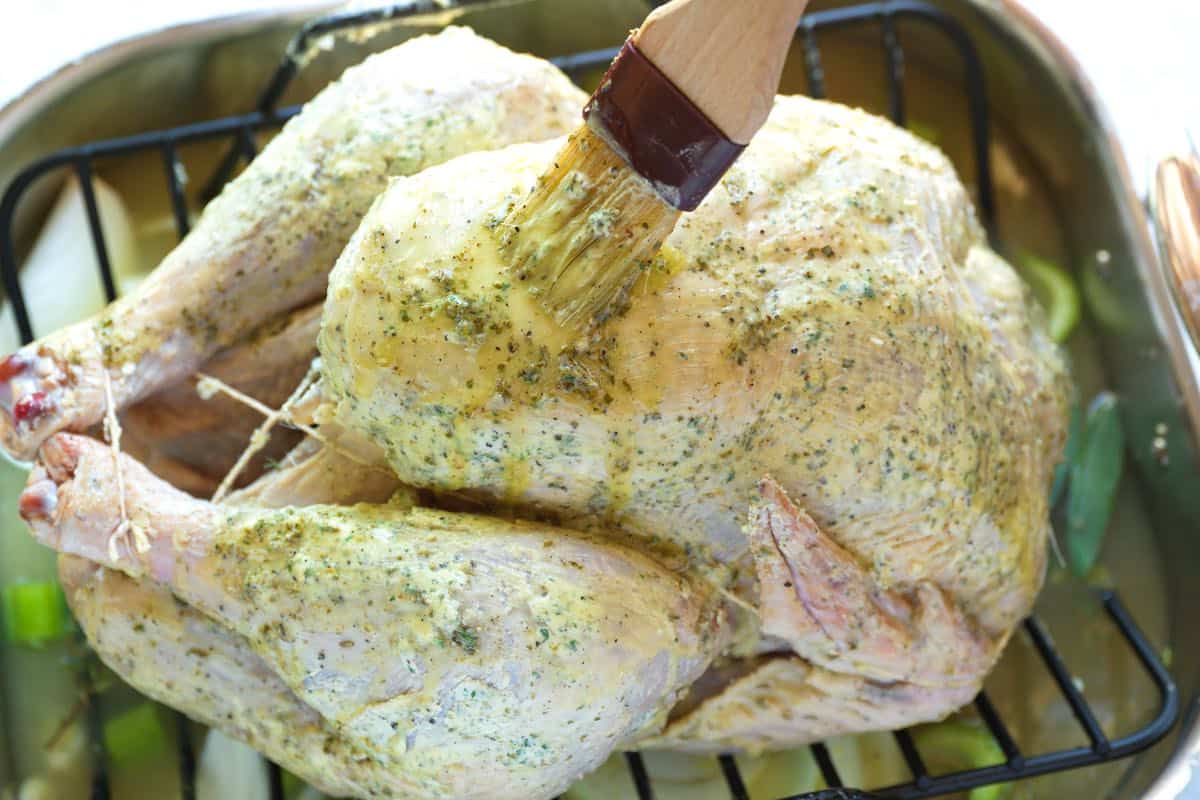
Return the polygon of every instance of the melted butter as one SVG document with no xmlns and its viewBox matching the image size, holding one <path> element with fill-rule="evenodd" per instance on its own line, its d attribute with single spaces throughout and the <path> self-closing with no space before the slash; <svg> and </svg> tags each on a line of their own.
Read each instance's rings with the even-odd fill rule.
<svg viewBox="0 0 1200 800">
<path fill-rule="evenodd" d="M 620 513 L 628 507 L 633 494 L 633 473 L 636 455 L 636 447 L 629 436 L 618 435 L 610 437 L 610 442 L 606 455 L 607 488 L 606 522 L 610 524 L 617 523 Z"/>
<path fill-rule="evenodd" d="M 666 381 L 640 379 L 627 381 L 629 388 L 626 400 L 627 406 L 633 413 L 650 414 L 657 412 L 663 406 L 665 394 Z M 628 371 L 635 374 L 643 369 L 647 372 L 654 372 L 654 366 L 638 367 L 630 363 Z M 657 358 L 646 353 L 640 353 L 640 358 L 644 359 Z"/>
<path fill-rule="evenodd" d="M 358 302 L 348 316 L 352 339 L 371 341 L 370 346 L 352 349 L 356 380 L 365 373 L 377 372 L 381 367 L 399 375 L 414 376 L 427 403 L 445 403 L 475 411 L 489 404 L 498 393 L 530 400 L 554 387 L 558 377 L 555 369 L 561 357 L 570 353 L 575 335 L 554 323 L 536 304 L 534 298 L 514 285 L 494 239 L 484 232 L 467 240 L 461 249 L 448 259 L 438 241 L 408 241 L 400 254 L 382 250 L 378 262 L 363 265 L 377 274 L 402 263 L 409 272 L 393 282 L 371 282 L 374 302 Z M 383 317 L 384 335 L 377 332 Z"/>
<path fill-rule="evenodd" d="M 532 484 L 532 472 L 529 459 L 523 455 L 510 455 L 505 461 L 504 487 L 506 502 L 515 503 L 523 499 L 526 493 Z"/>
<path fill-rule="evenodd" d="M 353 376 L 353 381 L 351 389 L 355 396 L 362 397 L 370 396 L 376 389 L 379 383 L 379 373 L 368 370 L 356 370 Z"/>
<path fill-rule="evenodd" d="M 657 293 L 662 290 L 679 273 L 685 270 L 688 265 L 688 258 L 678 249 L 668 244 L 664 244 L 653 261 L 649 269 L 642 273 L 634 287 L 633 295 Z"/>
<path fill-rule="evenodd" d="M 469 485 L 470 479 L 470 466 L 474 450 L 474 444 L 470 428 L 464 424 L 461 416 L 456 416 L 448 423 L 450 430 L 446 438 L 450 441 L 446 451 L 445 463 L 451 484 L 457 486 Z"/>
</svg>

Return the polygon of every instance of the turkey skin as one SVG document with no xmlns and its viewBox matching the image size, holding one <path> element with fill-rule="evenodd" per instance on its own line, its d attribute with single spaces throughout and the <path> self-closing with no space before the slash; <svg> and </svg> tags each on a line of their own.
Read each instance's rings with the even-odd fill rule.
<svg viewBox="0 0 1200 800">
<path fill-rule="evenodd" d="M 781 96 L 767 124 L 707 200 L 681 221 L 617 314 L 585 338 L 557 326 L 513 276 L 497 250 L 498 228 L 510 207 L 530 190 L 561 144 L 553 142 L 474 154 L 393 182 L 365 218 L 331 275 L 319 342 L 327 401 L 323 414 L 372 441 L 403 482 L 482 498 L 525 514 L 548 514 L 569 527 L 607 529 L 680 551 L 693 569 L 736 584 L 750 603 L 758 602 L 754 582 L 729 573 L 749 571 L 750 539 L 742 529 L 762 478 L 771 478 L 881 591 L 914 592 L 923 584 L 939 588 L 996 651 L 1031 605 L 1042 580 L 1049 528 L 1046 491 L 1064 439 L 1067 380 L 1063 360 L 1045 332 L 1040 313 L 1014 271 L 989 248 L 963 185 L 942 153 L 882 119 L 827 102 Z"/>
</svg>

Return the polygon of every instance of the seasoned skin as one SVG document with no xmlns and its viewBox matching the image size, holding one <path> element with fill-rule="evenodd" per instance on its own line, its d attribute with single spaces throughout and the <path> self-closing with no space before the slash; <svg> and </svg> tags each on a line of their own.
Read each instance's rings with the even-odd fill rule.
<svg viewBox="0 0 1200 800">
<path fill-rule="evenodd" d="M 974 687 L 926 688 L 902 682 L 888 683 L 826 670 L 795 656 L 771 655 L 745 662 L 739 674 L 723 684 L 719 691 L 676 719 L 660 734 L 639 742 L 639 748 L 701 752 L 758 751 L 796 747 L 840 735 L 901 728 L 918 723 L 939 720 L 972 700 L 978 690 Z"/>
<path fill-rule="evenodd" d="M 120 459 L 131 519 L 149 538 L 149 549 L 140 553 L 121 540 L 111 553 L 109 538 L 118 524 L 116 476 L 109 448 L 91 439 L 60 433 L 45 444 L 20 505 L 37 538 L 60 551 L 166 585 L 177 597 L 244 639 L 298 697 L 338 731 L 348 745 L 368 751 L 406 786 L 370 785 L 363 794 L 400 797 L 529 798 L 553 796 L 616 749 L 661 728 L 677 695 L 704 669 L 723 643 L 724 617 L 715 594 L 669 572 L 645 555 L 551 527 L 392 505 L 228 510 L 197 500 L 167 486 L 129 458 Z M 352 773 L 347 779 L 360 783 L 369 777 Z M 306 755 L 294 751 L 284 764 Z"/>
<path fill-rule="evenodd" d="M 1048 531 L 1047 487 L 1065 435 L 1065 366 L 1014 272 L 988 249 L 964 189 L 942 153 L 883 120 L 830 103 L 780 97 L 768 123 L 700 209 L 683 217 L 625 311 L 585 340 L 576 340 L 542 314 L 497 253 L 495 227 L 542 173 L 559 144 L 527 145 L 467 156 L 393 183 L 365 218 L 331 275 L 320 341 L 328 417 L 377 443 L 401 480 L 415 486 L 468 493 L 530 513 L 553 513 L 571 526 L 613 528 L 685 549 L 696 568 L 717 573 L 730 563 L 751 571 L 742 523 L 761 478 L 771 475 L 882 592 L 934 587 L 987 637 L 1002 641 L 1028 611 L 1042 579 Z"/>
<path fill-rule="evenodd" d="M 1019 279 L 987 246 L 963 188 L 942 154 L 882 121 L 828 103 L 781 97 L 769 124 L 703 207 L 683 220 L 619 312 L 582 341 L 553 323 L 507 270 L 495 228 L 549 164 L 557 142 L 465 156 L 393 182 L 367 214 L 331 275 L 320 335 L 325 403 L 312 417 L 333 448 L 304 443 L 286 465 L 215 507 L 174 492 L 127 458 L 121 461 L 134 533 L 109 545 L 119 520 L 113 457 L 100 443 L 62 434 L 48 439 L 21 506 L 40 540 L 105 566 L 87 569 L 63 559 L 87 631 L 122 673 L 164 701 L 190 708 L 182 692 L 128 658 L 152 658 L 186 668 L 191 641 L 217 651 L 222 676 L 195 675 L 196 691 L 213 695 L 242 683 L 262 697 L 208 701 L 239 735 L 332 791 L 376 796 L 533 797 L 552 795 L 619 746 L 757 750 L 939 718 L 969 700 L 1041 584 L 1047 533 L 1045 491 L 1064 436 L 1065 369 Z M 0 397 L 30 423 L 7 438 L 23 447 L 104 409 L 97 377 L 111 373 L 118 406 L 179 378 L 250 328 L 319 294 L 316 268 L 294 251 L 279 307 L 262 308 L 263 283 L 232 270 L 250 255 L 205 261 L 203 306 L 165 334 L 166 282 L 146 294 L 149 309 L 118 306 L 107 318 L 121 337 L 92 326 L 69 368 L 59 345 L 0 364 Z M 392 165 L 320 157 L 345 180 L 378 192 Z M 332 100 L 314 137 L 375 128 L 371 110 L 334 118 Z M 754 621 L 731 633 L 713 584 L 734 586 Z M 279 212 L 281 230 L 316 230 L 321 253 L 328 219 L 296 223 L 303 202 Z M 221 207 L 227 227 L 265 206 L 248 191 Z M 478 503 L 490 517 L 413 508 L 418 492 L 445 504 Z M 135 615 L 155 615 L 160 641 L 133 642 Z M 577 99 L 563 89 L 563 130 L 574 125 Z M 323 734 L 330 742 L 317 764 L 302 750 Z M 258 229 L 221 253 L 262 246 Z M 505 521 L 508 514 L 560 521 L 564 527 Z M 281 724 L 245 728 L 258 708 Z"/>
<path fill-rule="evenodd" d="M 135 291 L 90 320 L 63 329 L 27 346 L 0 365 L 0 440 L 12 456 L 28 460 L 42 441 L 58 430 L 84 430 L 100 420 L 105 408 L 105 373 L 110 380 L 115 404 L 120 409 L 188 376 L 212 354 L 235 343 L 266 320 L 322 297 L 329 269 L 388 176 L 409 174 L 469 151 L 559 135 L 575 127 L 584 97 L 567 78 L 545 61 L 513 53 L 460 27 L 421 37 L 371 57 L 320 93 L 207 208 L 191 233 Z"/>
<path fill-rule="evenodd" d="M 401 775 L 394 774 L 369 751 L 351 745 L 313 709 L 301 701 L 240 634 L 233 632 L 179 600 L 164 586 L 148 578 L 137 579 L 74 555 L 59 556 L 59 577 L 73 614 L 101 659 L 135 689 L 212 727 L 219 728 L 287 767 L 327 795 L 366 797 L 386 786 L 394 793 L 416 791 Z M 286 457 L 280 467 L 224 501 L 231 506 L 252 502 L 263 509 L 327 503 L 382 502 L 396 490 L 396 481 L 338 456 L 308 440 Z"/>
<path fill-rule="evenodd" d="M 148 580 L 138 580 L 75 556 L 60 556 L 59 577 L 73 614 L 85 631 L 90 644 L 108 666 L 140 692 L 247 743 L 328 795 L 367 797 L 381 785 L 414 791 L 401 775 L 392 774 L 369 753 L 346 742 L 331 725 L 298 698 L 243 638 L 177 600 L 167 588 Z"/>
<path fill-rule="evenodd" d="M 766 478 L 760 486 L 761 501 L 753 507 L 747 531 L 758 578 L 762 632 L 787 642 L 792 651 L 827 669 L 889 683 L 901 682 L 933 688 L 980 686 L 984 676 L 999 655 L 999 644 L 978 633 L 976 625 L 959 612 L 938 587 L 923 581 L 907 592 L 880 590 L 865 568 L 820 530 L 809 516 L 797 508 L 774 481 Z"/>
</svg>

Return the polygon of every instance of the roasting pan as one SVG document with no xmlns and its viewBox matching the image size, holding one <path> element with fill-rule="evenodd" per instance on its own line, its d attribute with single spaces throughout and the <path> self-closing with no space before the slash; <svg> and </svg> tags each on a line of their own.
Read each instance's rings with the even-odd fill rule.
<svg viewBox="0 0 1200 800">
<path fill-rule="evenodd" d="M 999 780 L 1023 779 L 1010 790 L 1014 797 L 1200 798 L 1200 726 L 1194 721 L 1200 662 L 1200 627 L 1191 619 L 1200 597 L 1200 492 L 1195 491 L 1200 389 L 1193 309 L 1196 210 L 1194 162 L 1184 156 L 1164 163 L 1153 192 L 1154 215 L 1147 213 L 1106 115 L 1069 53 L 1028 13 L 1009 0 L 888 0 L 865 5 L 814 2 L 786 70 L 784 90 L 822 95 L 891 116 L 944 147 L 967 182 L 996 245 L 1008 256 L 1028 251 L 1069 266 L 1084 289 L 1086 334 L 1070 345 L 1074 373 L 1085 394 L 1105 385 L 1121 396 L 1129 447 L 1116 517 L 1106 542 L 1098 586 L 1051 574 L 1033 620 L 1019 632 L 971 713 L 1004 753 L 994 765 L 955 776 L 937 774 L 903 732 L 893 744 L 912 774 L 881 796 L 923 797 Z M 67 173 L 100 176 L 129 200 L 133 217 L 163 217 L 183 231 L 205 197 L 254 152 L 289 111 L 367 53 L 455 20 L 514 48 L 556 58 L 585 86 L 648 7 L 642 0 L 537 0 L 448 4 L 414 0 L 386 14 L 338 17 L 315 28 L 304 24 L 335 10 L 321 5 L 205 21 L 138 37 L 91 54 L 39 83 L 0 112 L 0 266 L 20 333 L 37 330 L 38 299 L 24 297 L 16 276 Z M 0 649 L 0 799 L 16 798 L 43 764 L 44 729 L 69 712 L 79 691 L 77 667 L 62 648 L 34 652 Z M 91 749 L 75 797 L 195 797 L 196 728 L 175 717 L 169 754 L 132 775 L 110 771 L 102 744 Z M 52 575 L 52 559 L 34 552 L 8 508 L 0 510 L 0 582 Z M 78 707 L 93 735 L 122 696 L 119 687 Z M 655 769 L 631 755 L 631 792 L 653 796 Z M 811 751 L 829 787 L 842 783 L 831 749 L 817 744 Z M 749 797 L 734 758 L 717 761 L 732 798 Z M 106 242 L 91 226 L 99 267 L 107 270 Z M 284 796 L 279 770 L 268 770 L 271 797 Z M 86 208 L 93 223 L 98 212 L 84 180 Z M 421 14 L 366 27 L 414 9 Z"/>
</svg>

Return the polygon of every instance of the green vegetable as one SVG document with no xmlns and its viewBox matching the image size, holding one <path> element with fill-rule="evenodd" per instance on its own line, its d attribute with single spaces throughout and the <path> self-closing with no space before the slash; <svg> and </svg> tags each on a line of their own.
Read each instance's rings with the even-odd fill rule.
<svg viewBox="0 0 1200 800">
<path fill-rule="evenodd" d="M 1133 319 L 1126 307 L 1128 301 L 1122 298 L 1101 276 L 1095 266 L 1083 268 L 1080 277 L 1080 284 L 1086 304 L 1094 319 L 1106 330 L 1113 333 L 1126 333 L 1133 326 Z"/>
<path fill-rule="evenodd" d="M 936 774 L 990 766 L 1005 763 L 1006 759 L 998 744 L 986 730 L 966 723 L 950 721 L 919 728 L 912 731 L 913 740 L 930 770 Z M 994 784 L 973 789 L 968 796 L 970 800 L 1002 800 L 1010 795 L 1011 784 Z"/>
<path fill-rule="evenodd" d="M 115 766 L 125 766 L 146 760 L 161 753 L 167 748 L 168 739 L 159 714 L 158 705 L 146 701 L 106 721 L 103 728 L 105 746 L 110 760 Z"/>
<path fill-rule="evenodd" d="M 1070 468 L 1076 456 L 1083 431 L 1083 417 L 1082 410 L 1078 403 L 1073 403 L 1071 409 L 1067 440 L 1065 445 L 1062 459 L 1056 467 L 1050 497 L 1050 508 L 1055 507 L 1061 498 L 1069 482 Z"/>
<path fill-rule="evenodd" d="M 618 753 L 612 756 L 597 769 L 579 780 L 564 793 L 565 800 L 605 800 L 609 798 L 619 798 L 636 797 L 636 789 L 622 755 Z M 716 774 L 703 778 L 712 781 L 716 781 Z M 659 790 L 656 797 L 663 793 Z"/>
<path fill-rule="evenodd" d="M 35 647 L 44 645 L 61 637 L 71 629 L 70 619 L 62 592 L 57 583 L 48 581 L 32 583 L 19 583 L 6 586 L 3 590 L 3 606 L 4 628 L 8 641 L 19 645 Z"/>
<path fill-rule="evenodd" d="M 1081 302 L 1079 292 L 1070 274 L 1060 266 L 1042 258 L 1027 253 L 1020 256 L 1020 272 L 1031 287 L 1035 295 L 1047 314 L 1048 330 L 1052 339 L 1057 342 L 1064 342 L 1077 326 L 1081 316 Z"/>
<path fill-rule="evenodd" d="M 729 790 L 716 757 L 661 751 L 644 751 L 643 760 L 652 783 L 656 800 L 729 800 Z M 755 798 L 771 798 L 791 796 L 816 790 L 820 785 L 820 776 L 812 755 L 805 749 L 764 754 L 760 756 L 738 755 L 736 761 L 749 795 Z M 567 800 L 623 800 L 637 795 L 624 755 L 618 753 L 605 762 L 599 769 L 578 781 L 562 796 Z"/>
<path fill-rule="evenodd" d="M 294 800 L 306 786 L 305 782 L 293 773 L 287 770 L 281 769 L 281 780 L 283 795 L 290 800 Z"/>
<path fill-rule="evenodd" d="M 937 128 L 931 124 L 924 123 L 910 120 L 907 124 L 908 130 L 915 135 L 935 145 L 940 145 L 940 134 Z"/>
<path fill-rule="evenodd" d="M 311 786 L 306 784 L 301 784 L 301 787 L 294 800 L 329 800 L 329 798 Z"/>
<path fill-rule="evenodd" d="M 327 800 L 326 796 L 289 771 L 281 769 L 283 796 L 288 800 Z"/>
<path fill-rule="evenodd" d="M 1116 490 L 1121 474 L 1124 457 L 1124 434 L 1121 423 L 1117 398 L 1109 392 L 1102 392 L 1091 402 L 1079 448 L 1071 464 L 1066 517 L 1066 555 L 1069 566 L 1078 577 L 1087 577 L 1098 556 L 1113 509 Z"/>
</svg>

